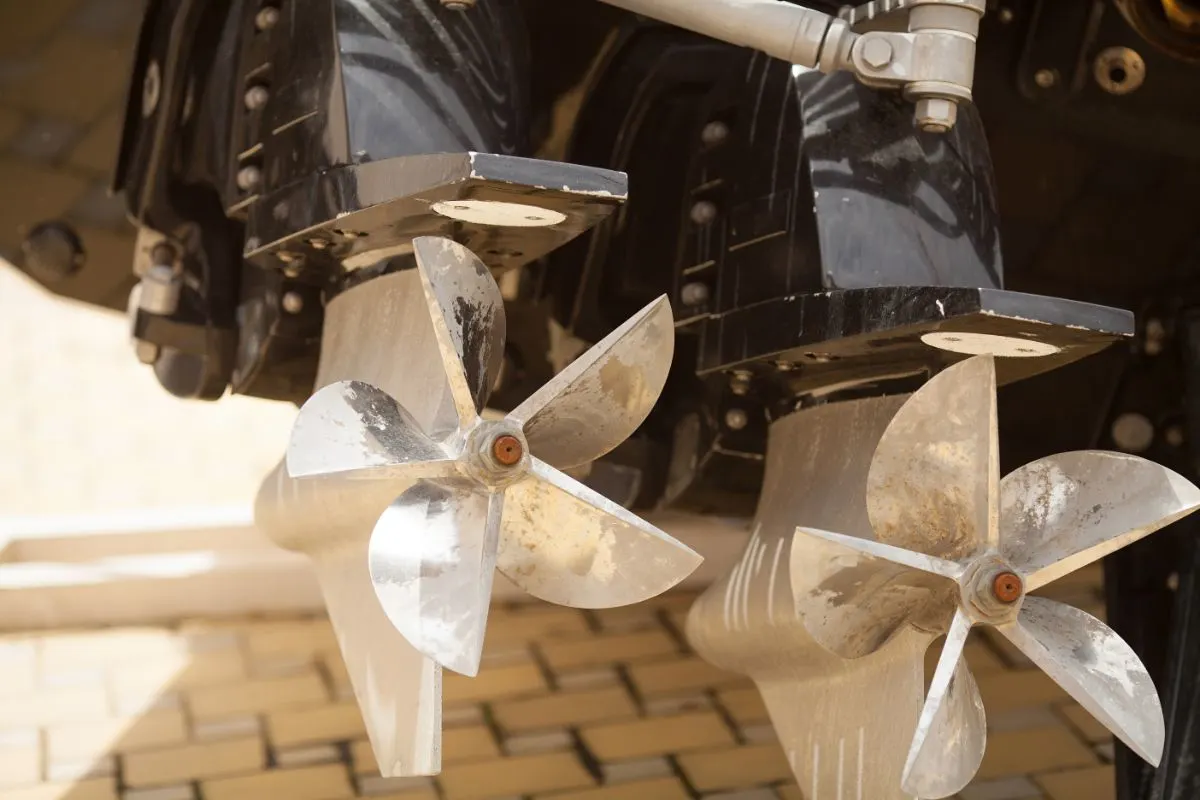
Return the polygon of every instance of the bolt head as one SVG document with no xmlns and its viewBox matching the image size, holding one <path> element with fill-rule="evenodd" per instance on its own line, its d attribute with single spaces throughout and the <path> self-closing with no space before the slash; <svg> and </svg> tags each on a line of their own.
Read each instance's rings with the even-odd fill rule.
<svg viewBox="0 0 1200 800">
<path fill-rule="evenodd" d="M 261 171 L 258 167 L 252 166 L 247 166 L 240 169 L 236 176 L 236 183 L 239 189 L 249 192 L 258 188 L 261 183 L 262 178 Z"/>
<path fill-rule="evenodd" d="M 701 140 L 704 145 L 709 146 L 714 146 L 725 141 L 730 133 L 729 128 L 724 122 L 718 121 L 712 121 L 705 125 L 701 133 Z"/>
<path fill-rule="evenodd" d="M 999 22 L 1006 24 L 1011 23 L 1015 16 L 1013 11 L 1009 8 L 1001 8 L 998 13 Z"/>
<path fill-rule="evenodd" d="M 255 16 L 255 26 L 257 30 L 262 31 L 271 30 L 278 22 L 280 17 L 280 13 L 278 9 L 272 6 L 268 6 L 261 9 Z"/>
<path fill-rule="evenodd" d="M 737 431 L 744 429 L 748 423 L 748 416 L 745 411 L 739 408 L 735 408 L 727 411 L 724 418 L 725 423 L 728 428 L 732 430 Z"/>
<path fill-rule="evenodd" d="M 288 314 L 298 314 L 303 310 L 304 304 L 304 298 L 298 292 L 290 291 L 283 295 L 281 302 L 282 307 Z"/>
<path fill-rule="evenodd" d="M 258 110 L 264 107 L 269 99 L 270 95 L 267 88 L 260 85 L 249 87 L 244 96 L 244 104 L 247 110 Z"/>
<path fill-rule="evenodd" d="M 683 286 L 680 293 L 680 298 L 684 305 L 689 306 L 697 306 L 702 305 L 708 301 L 710 294 L 708 286 L 701 282 L 690 282 Z"/>
<path fill-rule="evenodd" d="M 1034 81 L 1037 86 L 1043 89 L 1048 89 L 1054 86 L 1057 82 L 1057 76 L 1055 70 L 1044 68 L 1036 71 L 1034 75 Z"/>
<path fill-rule="evenodd" d="M 884 69 L 891 63 L 893 56 L 893 48 L 887 40 L 879 36 L 865 36 L 862 45 L 861 55 L 864 62 L 873 69 Z"/>
<path fill-rule="evenodd" d="M 996 575 L 993 581 L 992 587 L 995 598 L 1002 603 L 1011 604 L 1020 599 L 1024 591 L 1023 582 L 1017 574 L 1009 571 L 1005 571 Z"/>
<path fill-rule="evenodd" d="M 23 260 L 22 269 L 41 282 L 51 284 L 64 280 L 79 272 L 87 261 L 82 242 L 72 227 L 63 222 L 43 222 L 35 226 L 21 245 Z"/>
<path fill-rule="evenodd" d="M 710 201 L 704 200 L 696 202 L 691 208 L 690 215 L 692 222 L 698 225 L 705 225 L 709 224 L 715 220 L 717 215 L 717 209 L 715 204 Z"/>
<path fill-rule="evenodd" d="M 1114 421 L 1110 432 L 1113 440 L 1117 447 L 1126 452 L 1138 453 L 1148 450 L 1154 442 L 1155 430 L 1153 424 L 1147 417 L 1138 413 L 1130 412 L 1119 415 Z"/>
<path fill-rule="evenodd" d="M 512 467 L 520 462 L 524 454 L 522 443 L 517 437 L 510 434 L 503 434 L 496 437 L 493 441 L 491 449 L 493 459 L 500 465 L 506 467 Z"/>
<path fill-rule="evenodd" d="M 957 116 L 957 104 L 952 100 L 934 97 L 935 98 L 923 98 L 917 101 L 915 109 L 915 118 L 917 126 L 923 131 L 934 133 L 944 133 L 949 131 L 955 124 Z"/>
</svg>

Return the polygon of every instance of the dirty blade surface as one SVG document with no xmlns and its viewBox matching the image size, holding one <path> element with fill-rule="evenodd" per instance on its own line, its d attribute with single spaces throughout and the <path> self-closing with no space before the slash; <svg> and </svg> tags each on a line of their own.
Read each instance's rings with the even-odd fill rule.
<svg viewBox="0 0 1200 800">
<path fill-rule="evenodd" d="M 972 622 L 961 610 L 956 613 L 944 643 L 926 698 L 906 762 L 902 782 L 905 790 L 920 797 L 944 797 L 955 793 L 969 782 L 980 766 L 986 745 L 986 722 L 984 709 L 975 680 L 966 665 L 963 653 Z"/>
<path fill-rule="evenodd" d="M 1027 597 L 1016 623 L 998 628 L 1000 632 L 1131 749 L 1152 765 L 1157 766 L 1161 758 L 1165 740 L 1165 725 L 1158 693 L 1148 672 L 1131 647 L 1103 622 L 1076 608 L 1040 597 Z"/>
<path fill-rule="evenodd" d="M 525 434 L 538 457 L 552 466 L 563 469 L 590 462 L 610 451 L 630 436 L 646 418 L 660 395 L 672 361 L 674 340 L 674 321 L 669 303 L 664 295 L 656 300 L 579 357 L 511 412 L 509 418 L 522 424 Z"/>
<path fill-rule="evenodd" d="M 918 552 L 953 560 L 966 557 L 997 542 L 999 468 L 994 365 L 990 357 L 972 358 L 949 367 L 926 383 L 898 412 L 879 443 L 868 478 L 867 508 L 877 540 Z"/>
<path fill-rule="evenodd" d="M 636 603 L 666 591 L 694 571 L 702 559 L 698 554 L 635 515 L 581 483 L 535 458 L 526 479 L 507 488 L 497 565 L 503 574 L 533 596 L 561 605 L 583 608 L 604 608 Z"/>
<path fill-rule="evenodd" d="M 499 373 L 504 354 L 506 322 L 502 295 L 488 269 L 471 251 L 452 240 L 438 237 L 418 237 L 413 240 L 413 247 L 435 335 L 461 427 L 471 426 L 482 411 Z"/>
<path fill-rule="evenodd" d="M 425 656 L 450 669 L 466 675 L 476 675 L 481 657 L 494 573 L 502 496 L 446 487 L 433 482 L 421 481 L 401 495 L 380 517 L 371 536 L 368 555 L 370 576 L 379 602 L 394 626 Z"/>
<path fill-rule="evenodd" d="M 1033 590 L 1097 560 L 1181 518 L 1200 507 L 1200 489 L 1170 469 L 1137 456 L 1099 451 L 1077 451 L 1048 456 L 1016 469 L 1001 482 L 1002 554 L 1026 575 L 1027 589 Z"/>
<path fill-rule="evenodd" d="M 426 475 L 448 475 L 453 473 L 453 459 L 423 432 L 412 417 L 395 399 L 371 385 L 358 381 L 345 381 L 325 386 L 305 403 L 294 425 L 286 455 L 287 472 L 291 477 L 332 476 L 381 478 L 389 475 L 419 477 Z"/>
</svg>

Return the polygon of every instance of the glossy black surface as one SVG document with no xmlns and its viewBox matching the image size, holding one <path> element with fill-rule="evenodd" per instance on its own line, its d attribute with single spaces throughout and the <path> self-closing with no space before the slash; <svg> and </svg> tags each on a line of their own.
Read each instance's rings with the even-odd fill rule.
<svg viewBox="0 0 1200 800">
<path fill-rule="evenodd" d="M 948 137 L 916 132 L 911 123 L 911 106 L 897 94 L 867 89 L 847 74 L 824 75 L 749 54 L 706 102 L 706 119 L 726 125 L 730 134 L 722 141 L 698 148 L 689 175 L 689 206 L 684 210 L 683 265 L 678 285 L 704 284 L 710 302 L 679 307 L 681 319 L 733 310 L 794 293 L 879 286 L 942 286 L 999 287 L 1002 283 L 998 222 L 986 139 L 974 108 L 963 107 L 958 125 Z M 711 203 L 712 221 L 699 221 L 692 213 L 698 203 Z"/>
<path fill-rule="evenodd" d="M 488 266 L 497 269 L 512 268 L 533 260 L 585 231 L 620 205 L 627 193 L 627 178 L 622 172 L 494 154 L 468 153 L 401 157 L 324 171 L 271 195 L 249 208 L 246 260 L 266 269 L 301 266 L 317 282 L 403 254 L 413 236 L 438 235 L 454 238 L 472 249 Z M 563 214 L 567 218 L 555 225 L 533 227 L 482 225 L 456 220 L 435 212 L 433 204 L 457 200 L 516 203 L 536 206 Z"/>
</svg>

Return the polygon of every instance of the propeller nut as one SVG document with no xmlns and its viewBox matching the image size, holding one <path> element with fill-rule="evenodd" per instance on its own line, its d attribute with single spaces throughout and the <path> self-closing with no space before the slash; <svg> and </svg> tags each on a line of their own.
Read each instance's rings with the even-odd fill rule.
<svg viewBox="0 0 1200 800">
<path fill-rule="evenodd" d="M 1020 577 L 1012 572 L 1005 571 L 996 575 L 993 581 L 993 593 L 996 599 L 1003 603 L 1008 604 L 1014 603 L 1021 598 L 1023 591 L 1023 583 Z"/>
<path fill-rule="evenodd" d="M 506 467 L 514 466 L 520 462 L 524 453 L 521 441 L 516 437 L 510 434 L 502 434 L 494 439 L 492 445 L 492 456 L 497 463 Z"/>
</svg>

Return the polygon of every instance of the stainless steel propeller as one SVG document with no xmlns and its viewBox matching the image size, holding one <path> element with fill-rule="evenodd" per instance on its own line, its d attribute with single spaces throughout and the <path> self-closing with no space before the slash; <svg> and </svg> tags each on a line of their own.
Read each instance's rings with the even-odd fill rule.
<svg viewBox="0 0 1200 800">
<path fill-rule="evenodd" d="M 392 751 L 412 752 L 413 731 L 397 738 L 394 728 L 407 724 L 395 705 L 403 693 L 436 694 L 441 676 L 418 676 L 418 667 L 370 660 L 364 649 L 390 647 L 377 619 L 382 616 L 425 658 L 463 674 L 475 675 L 481 656 L 495 568 L 534 597 L 578 608 L 601 608 L 635 603 L 665 591 L 691 573 L 702 559 L 691 549 L 559 470 L 591 462 L 619 444 L 641 424 L 661 393 L 673 354 L 673 319 L 667 299 L 660 297 L 580 357 L 501 420 L 481 416 L 504 352 L 505 325 L 502 295 L 487 268 L 468 249 L 448 239 L 425 237 L 413 239 L 419 283 L 410 279 L 399 307 L 361 293 L 356 298 L 382 328 L 400 317 L 409 328 L 393 354 L 401 366 L 326 369 L 326 361 L 350 350 L 334 336 L 322 357 L 323 385 L 302 408 L 274 487 L 260 495 L 259 519 L 283 545 L 308 552 L 314 558 L 379 760 L 385 774 L 414 774 L 437 769 Z M 372 320 L 341 312 L 337 324 L 369 330 Z M 386 276 L 349 292 L 387 291 Z M 390 392 L 370 382 L 372 373 L 389 383 Z M 353 596 L 353 607 L 333 601 Z M 424 728 L 437 727 L 425 713 Z"/>
<path fill-rule="evenodd" d="M 798 611 L 812 637 L 832 653 L 850 659 L 862 658 L 913 625 L 930 637 L 945 632 L 945 640 L 903 769 L 902 790 L 922 798 L 944 798 L 962 789 L 976 773 L 985 749 L 986 727 L 982 700 L 962 654 L 971 627 L 991 624 L 1135 752 L 1157 765 L 1165 742 L 1160 700 L 1147 671 L 1130 647 L 1104 623 L 1073 607 L 1027 594 L 1169 524 L 1200 507 L 1200 489 L 1168 468 L 1135 456 L 1097 451 L 1068 452 L 1037 460 L 1000 479 L 993 356 L 977 356 L 950 367 L 929 381 L 898 410 L 881 437 L 867 475 L 866 510 L 875 539 L 801 527 L 791 545 L 791 580 Z"/>
</svg>

